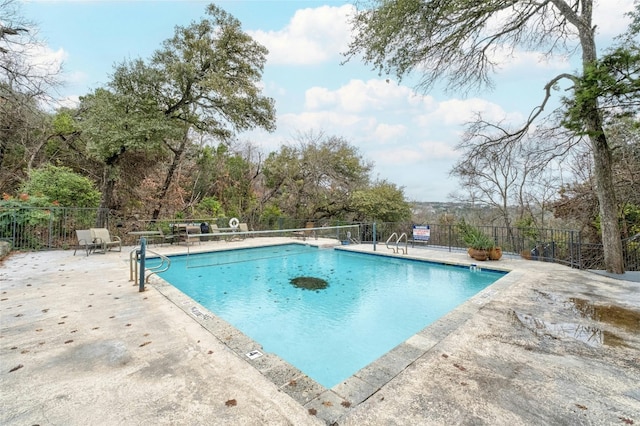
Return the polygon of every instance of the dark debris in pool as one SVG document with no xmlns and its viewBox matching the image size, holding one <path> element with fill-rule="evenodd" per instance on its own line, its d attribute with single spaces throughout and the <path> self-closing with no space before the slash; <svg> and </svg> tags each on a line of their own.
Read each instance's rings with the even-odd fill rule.
<svg viewBox="0 0 640 426">
<path fill-rule="evenodd" d="M 309 290 L 319 290 L 326 289 L 329 285 L 327 281 L 323 279 L 314 277 L 308 277 L 303 276 L 290 279 L 291 283 L 294 287 Z"/>
</svg>

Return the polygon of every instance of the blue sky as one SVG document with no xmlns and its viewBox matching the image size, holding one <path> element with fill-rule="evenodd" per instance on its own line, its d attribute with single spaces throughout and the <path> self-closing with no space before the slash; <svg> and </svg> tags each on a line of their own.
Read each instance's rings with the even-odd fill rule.
<svg viewBox="0 0 640 426">
<path fill-rule="evenodd" d="M 242 22 L 243 29 L 268 48 L 270 52 L 263 76 L 264 94 L 275 99 L 277 112 L 277 131 L 270 133 L 255 131 L 239 135 L 240 140 L 250 141 L 267 153 L 286 143 L 293 143 L 297 134 L 312 131 L 343 137 L 359 149 L 364 158 L 374 163 L 374 177 L 388 180 L 403 188 L 408 199 L 420 201 L 447 201 L 449 195 L 457 190 L 457 181 L 448 174 L 461 153 L 454 150 L 466 123 L 476 111 L 496 119 L 518 120 L 526 117 L 542 96 L 544 84 L 558 73 L 576 70 L 575 61 L 564 58 L 542 59 L 538 53 L 518 51 L 514 57 L 505 58 L 500 72 L 495 78 L 495 90 L 463 96 L 435 90 L 426 95 L 414 91 L 415 79 L 409 78 L 401 82 L 379 75 L 355 59 L 344 65 L 340 64 L 350 36 L 347 15 L 354 9 L 349 1 L 265 0 L 215 2 Z M 147 58 L 168 38 L 172 36 L 176 25 L 187 25 L 203 16 L 209 1 L 75 1 L 23 1 L 21 13 L 36 24 L 47 48 L 39 53 L 51 63 L 63 62 L 64 84 L 57 95 L 63 102 L 73 101 L 108 82 L 113 65 L 126 59 Z M 625 29 L 628 22 L 622 13 L 631 10 L 633 0 L 599 0 L 606 7 L 598 7 L 594 14 L 599 36 L 599 47 L 606 46 L 612 36 Z"/>
</svg>

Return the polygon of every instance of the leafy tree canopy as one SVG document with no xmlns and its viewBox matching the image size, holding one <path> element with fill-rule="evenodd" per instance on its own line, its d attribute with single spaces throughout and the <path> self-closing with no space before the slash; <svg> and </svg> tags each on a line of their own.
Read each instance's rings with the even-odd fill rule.
<svg viewBox="0 0 640 426">
<path fill-rule="evenodd" d="M 374 185 L 368 188 L 355 191 L 352 197 L 352 208 L 356 213 L 356 220 L 376 220 L 384 222 L 399 222 L 409 220 L 412 214 L 410 204 L 405 200 L 403 190 L 394 184 L 384 180 L 375 183 Z"/>
<path fill-rule="evenodd" d="M 319 219 L 327 217 L 342 217 L 351 211 L 349 206 L 352 192 L 369 184 L 369 175 L 372 165 L 364 160 L 355 147 L 342 138 L 312 132 L 298 137 L 298 145 L 283 145 L 278 152 L 271 153 L 265 161 L 263 171 L 265 178 L 265 185 L 270 192 L 269 198 L 275 199 L 285 213 L 292 217 L 312 219 Z"/>
</svg>

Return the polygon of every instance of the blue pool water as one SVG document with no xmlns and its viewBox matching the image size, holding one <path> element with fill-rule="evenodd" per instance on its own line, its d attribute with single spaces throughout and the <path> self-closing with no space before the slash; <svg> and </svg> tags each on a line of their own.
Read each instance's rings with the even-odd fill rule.
<svg viewBox="0 0 640 426">
<path fill-rule="evenodd" d="M 330 249 L 320 249 L 299 244 L 284 245 L 172 257 L 171 268 L 160 275 L 167 281 L 262 345 L 265 351 L 275 353 L 327 388 L 333 387 L 416 333 L 501 277 L 504 273 L 491 271 L 470 271 L 465 268 Z M 325 279 L 330 286 L 322 290 L 297 289 L 289 280 L 301 276 Z"/>
</svg>

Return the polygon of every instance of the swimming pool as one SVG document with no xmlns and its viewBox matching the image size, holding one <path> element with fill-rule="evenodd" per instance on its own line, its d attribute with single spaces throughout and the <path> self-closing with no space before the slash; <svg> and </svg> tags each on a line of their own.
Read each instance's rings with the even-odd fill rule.
<svg viewBox="0 0 640 426">
<path fill-rule="evenodd" d="M 224 251 L 172 257 L 171 269 L 159 275 L 165 280 L 263 346 L 264 351 L 273 353 L 296 367 L 326 388 L 332 388 L 442 316 L 504 275 L 494 271 L 471 271 L 467 268 L 332 249 L 321 249 L 300 244 L 274 246 Z M 328 287 L 320 289 L 299 288 L 290 281 L 301 276 L 326 280 Z"/>
</svg>

